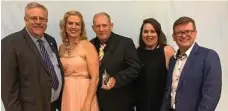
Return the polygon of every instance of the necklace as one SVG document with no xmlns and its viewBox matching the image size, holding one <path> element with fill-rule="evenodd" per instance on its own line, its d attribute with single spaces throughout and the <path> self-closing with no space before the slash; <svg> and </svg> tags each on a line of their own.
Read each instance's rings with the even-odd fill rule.
<svg viewBox="0 0 228 111">
<path fill-rule="evenodd" d="M 65 49 L 67 50 L 68 54 L 68 56 L 71 56 L 72 53 L 74 48 L 77 46 L 78 42 L 74 43 L 71 44 L 71 45 L 68 43 L 65 44 Z"/>
</svg>

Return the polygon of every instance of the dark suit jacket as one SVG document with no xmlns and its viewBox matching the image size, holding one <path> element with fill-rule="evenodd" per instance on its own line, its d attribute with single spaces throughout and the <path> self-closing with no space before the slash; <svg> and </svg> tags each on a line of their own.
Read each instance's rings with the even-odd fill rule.
<svg viewBox="0 0 228 111">
<path fill-rule="evenodd" d="M 18 32 L 12 34 L 6 37 L 1 40 L 2 47 L 1 51 L 2 55 L 2 62 L 1 82 L 2 80 L 1 89 L 1 95 L 3 102 L 6 111 L 51 111 L 51 83 L 52 79 L 50 74 L 45 66 L 45 63 L 42 58 L 35 44 L 27 32 L 25 28 Z M 61 70 L 62 68 L 61 64 L 59 58 L 56 42 L 54 38 L 49 35 L 45 34 L 44 36 L 49 43 L 51 48 L 55 53 L 57 57 Z M 58 102 L 60 103 L 60 95 Z M 63 72 L 62 75 L 63 77 Z"/>
<path fill-rule="evenodd" d="M 190 54 L 182 71 L 179 81 L 176 93 L 176 97 L 175 106 L 176 111 L 214 111 L 219 101 L 221 92 L 222 78 L 221 66 L 219 57 L 217 53 L 213 50 L 202 47 L 201 47 L 196 43 L 193 48 Z M 176 61 L 176 60 L 173 56 L 170 60 L 168 76 L 168 80 L 166 92 L 164 98 L 163 105 L 161 109 L 161 111 L 168 111 L 171 106 L 171 97 L 170 95 L 171 91 L 172 77 L 174 68 Z"/>
<path fill-rule="evenodd" d="M 100 80 L 97 93 L 98 94 L 98 98 L 99 106 L 101 111 L 132 111 L 133 109 L 134 100 L 133 93 L 133 88 L 132 84 L 134 79 L 135 80 L 138 76 L 141 68 L 139 59 L 137 53 L 137 51 L 132 40 L 132 39 L 121 36 L 114 33 L 112 33 L 109 39 L 106 44 L 106 46 L 104 50 L 104 56 L 101 62 L 100 67 Z M 113 77 L 115 78 L 116 82 L 116 84 L 114 88 L 108 91 L 101 89 L 101 83 L 102 79 L 101 76 L 104 70 L 104 69 Z M 98 52 L 99 52 L 100 42 L 98 38 L 97 37 L 91 40 L 91 41 L 95 46 Z"/>
</svg>

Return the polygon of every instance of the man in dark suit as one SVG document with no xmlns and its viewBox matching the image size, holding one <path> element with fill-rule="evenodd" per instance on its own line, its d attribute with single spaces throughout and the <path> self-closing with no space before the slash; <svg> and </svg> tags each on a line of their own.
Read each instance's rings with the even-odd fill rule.
<svg viewBox="0 0 228 111">
<path fill-rule="evenodd" d="M 133 82 L 138 76 L 140 72 L 140 68 L 141 68 L 139 59 L 137 55 L 137 52 L 132 39 L 118 35 L 112 32 L 113 24 L 108 14 L 104 12 L 100 12 L 95 15 L 93 19 L 93 25 L 92 27 L 97 36 L 93 39 L 91 41 L 95 46 L 99 54 L 100 62 L 100 80 L 98 88 L 98 99 L 99 107 L 101 111 L 134 111 L 134 109 Z M 103 75 L 105 71 L 105 70 L 110 77 L 109 79 Z"/>
<path fill-rule="evenodd" d="M 179 48 L 177 52 L 170 60 L 168 75 L 167 87 L 162 106 L 161 111 L 214 111 L 219 101 L 221 93 L 222 80 L 222 76 L 221 65 L 219 57 L 217 53 L 213 50 L 199 46 L 195 41 L 197 32 L 194 20 L 188 17 L 181 17 L 174 22 L 173 29 L 173 38 Z"/>
<path fill-rule="evenodd" d="M 27 4 L 25 8 L 25 15 L 24 20 L 26 25 L 24 29 L 18 32 L 9 35 L 1 40 L 2 46 L 2 65 L 2 69 L 1 82 L 2 80 L 1 89 L 1 95 L 4 106 L 6 111 L 54 111 L 60 107 L 62 87 L 63 81 L 63 73 L 61 69 L 61 66 L 58 53 L 57 46 L 55 39 L 49 35 L 44 33 L 47 27 L 48 16 L 48 12 L 46 8 L 42 5 L 38 3 L 32 2 Z"/>
</svg>

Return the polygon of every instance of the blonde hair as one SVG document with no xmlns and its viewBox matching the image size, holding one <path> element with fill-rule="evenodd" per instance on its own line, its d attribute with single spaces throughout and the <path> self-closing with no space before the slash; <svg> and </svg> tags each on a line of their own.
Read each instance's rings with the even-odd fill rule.
<svg viewBox="0 0 228 111">
<path fill-rule="evenodd" d="M 86 34 L 85 25 L 82 14 L 79 12 L 75 10 L 71 10 L 71 11 L 66 12 L 64 15 L 63 19 L 61 19 L 59 24 L 60 28 L 60 34 L 62 38 L 62 41 L 65 42 L 63 43 L 68 42 L 68 38 L 66 30 L 66 25 L 67 21 L 70 16 L 78 16 L 80 18 L 81 22 L 81 35 L 80 33 L 81 40 L 83 40 L 87 39 Z"/>
</svg>

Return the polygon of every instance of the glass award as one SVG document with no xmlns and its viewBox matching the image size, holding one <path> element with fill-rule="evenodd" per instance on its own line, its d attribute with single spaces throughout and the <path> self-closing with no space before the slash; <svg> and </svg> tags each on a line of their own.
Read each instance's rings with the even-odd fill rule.
<svg viewBox="0 0 228 111">
<path fill-rule="evenodd" d="M 108 85 L 107 84 L 109 80 L 110 76 L 104 68 L 104 72 L 102 76 L 103 77 L 103 81 L 104 85 Z"/>
</svg>

